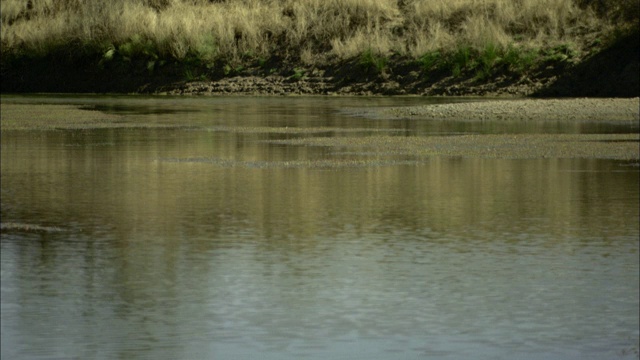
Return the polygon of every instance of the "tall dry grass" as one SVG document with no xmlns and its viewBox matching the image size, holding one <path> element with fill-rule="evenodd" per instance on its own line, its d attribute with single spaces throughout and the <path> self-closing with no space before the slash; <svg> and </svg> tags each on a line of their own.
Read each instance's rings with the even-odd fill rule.
<svg viewBox="0 0 640 360">
<path fill-rule="evenodd" d="M 207 62 L 223 59 L 240 62 L 243 58 L 264 58 L 277 55 L 309 62 L 351 58 L 368 51 L 385 56 L 393 53 L 417 58 L 431 51 L 452 51 L 463 46 L 482 49 L 489 45 L 504 48 L 509 46 L 536 47 L 572 42 L 577 35 L 613 26 L 597 16 L 593 6 L 569 0 L 268 0 L 1 0 L 1 43 L 3 54 L 43 54 L 63 46 L 75 51 L 86 49 L 102 53 L 107 59 L 115 53 L 125 56 L 144 54 L 149 57 L 180 60 L 195 58 Z"/>
</svg>

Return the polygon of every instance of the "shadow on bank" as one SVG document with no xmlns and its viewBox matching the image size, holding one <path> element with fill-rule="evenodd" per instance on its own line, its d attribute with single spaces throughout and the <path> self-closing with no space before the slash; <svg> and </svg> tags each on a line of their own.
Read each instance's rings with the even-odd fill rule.
<svg viewBox="0 0 640 360">
<path fill-rule="evenodd" d="M 158 87 L 180 81 L 182 77 L 171 70 L 160 74 L 151 75 L 147 72 L 139 70 L 144 66 L 135 66 L 115 68 L 102 68 L 97 66 L 99 59 L 68 54 L 63 50 L 53 52 L 41 57 L 31 57 L 27 56 L 16 59 L 3 59 L 2 63 L 1 80 L 2 93 L 139 93 L 149 89 L 153 90 Z"/>
<path fill-rule="evenodd" d="M 640 31 L 636 30 L 630 34 L 622 37 L 611 46 L 592 56 L 574 67 L 569 69 L 550 85 L 531 95 L 536 97 L 640 97 Z"/>
<path fill-rule="evenodd" d="M 177 63 L 163 67 L 157 71 L 150 72 L 143 61 L 133 62 L 129 64 L 117 63 L 101 67 L 99 58 L 70 54 L 68 50 L 62 49 L 41 57 L 2 58 L 0 70 L 1 93 L 161 93 L 184 87 L 190 82 L 186 79 L 184 66 Z M 640 31 L 637 29 L 622 37 L 611 46 L 595 54 L 573 67 L 551 65 L 537 81 L 556 78 L 546 86 L 532 94 L 526 90 L 519 93 L 537 97 L 640 97 Z M 369 71 L 362 73 L 362 69 L 351 63 L 339 64 L 334 68 L 325 69 L 325 78 L 319 79 L 323 87 L 311 88 L 310 93 L 325 94 L 327 89 L 353 88 L 351 93 L 357 93 L 360 88 L 368 90 L 370 94 L 419 94 L 435 84 L 441 89 L 441 93 L 430 91 L 435 95 L 481 95 L 485 93 L 487 86 L 476 86 L 468 83 L 470 78 L 430 75 L 430 80 L 413 79 L 406 74 L 418 74 L 421 69 L 414 61 L 403 68 L 402 62 L 392 64 L 397 77 L 389 79 L 371 75 Z M 507 90 L 517 84 L 513 77 L 506 76 L 488 80 L 486 84 L 493 91 Z M 223 80 L 227 74 L 218 74 L 210 80 Z M 396 85 L 389 92 L 386 85 Z"/>
</svg>

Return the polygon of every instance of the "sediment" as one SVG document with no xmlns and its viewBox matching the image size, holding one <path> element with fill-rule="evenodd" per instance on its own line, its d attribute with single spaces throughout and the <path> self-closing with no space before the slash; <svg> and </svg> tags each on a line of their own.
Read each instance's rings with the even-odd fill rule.
<svg viewBox="0 0 640 360">
<path fill-rule="evenodd" d="M 636 122 L 640 121 L 640 98 L 588 98 L 566 99 L 526 99 L 500 100 L 428 105 L 411 107 L 396 107 L 381 109 L 362 109 L 358 115 L 379 118 L 400 118 L 467 121 L 498 121 L 502 120 L 517 121 L 548 121 L 597 122 L 609 121 Z"/>
<path fill-rule="evenodd" d="M 361 136 L 358 131 L 342 129 L 342 136 L 317 136 L 329 129 L 321 128 L 226 126 L 206 129 L 210 131 L 248 133 L 274 133 L 304 135 L 284 140 L 264 140 L 271 144 L 310 147 L 325 147 L 335 154 L 335 159 L 306 162 L 241 162 L 202 157 L 178 159 L 161 159 L 165 162 L 209 164 L 213 166 L 258 168 L 271 167 L 349 167 L 399 165 L 425 161 L 435 156 L 514 159 L 567 158 L 612 159 L 628 161 L 636 167 L 640 158 L 640 98 L 622 99 L 598 98 L 580 98 L 576 99 L 525 99 L 489 100 L 405 107 L 350 109 L 344 114 L 375 119 L 409 119 L 413 121 L 442 121 L 488 122 L 535 123 L 552 122 L 613 124 L 619 130 L 614 133 L 571 133 L 480 134 L 468 133 L 409 137 L 383 133 L 372 136 Z M 4 102 L 2 106 L 3 113 L 2 131 L 17 130 L 53 130 L 134 127 L 138 128 L 157 127 L 156 123 L 129 122 L 122 116 L 84 109 L 68 105 L 44 105 L 14 104 Z M 199 127 L 177 122 L 160 126 L 177 127 L 184 126 L 197 131 Z"/>
</svg>

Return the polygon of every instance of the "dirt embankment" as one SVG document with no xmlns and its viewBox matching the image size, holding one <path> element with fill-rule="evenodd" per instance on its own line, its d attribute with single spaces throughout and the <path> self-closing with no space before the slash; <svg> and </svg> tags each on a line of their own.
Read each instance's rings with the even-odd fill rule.
<svg viewBox="0 0 640 360">
<path fill-rule="evenodd" d="M 299 79 L 281 75 L 255 76 L 257 75 L 238 76 L 211 81 L 186 82 L 157 88 L 152 92 L 174 95 L 216 95 L 235 94 L 258 95 L 358 95 L 366 96 L 379 95 L 391 95 L 458 96 L 470 95 L 481 96 L 487 95 L 494 96 L 526 96 L 531 95 L 549 85 L 552 78 L 538 78 L 518 77 L 518 78 L 502 76 L 488 82 L 479 82 L 472 79 L 455 78 L 450 76 L 435 82 L 430 82 L 422 79 L 419 71 L 410 71 L 400 74 L 393 74 L 359 75 L 350 79 L 346 79 L 335 72 L 341 72 L 334 69 L 313 69 L 309 75 Z"/>
<path fill-rule="evenodd" d="M 292 64 L 285 64 L 283 71 L 273 74 L 266 74 L 258 69 L 247 69 L 242 76 L 224 77 L 208 81 L 181 82 L 160 86 L 150 86 L 145 91 L 160 93 L 213 95 L 226 94 L 281 95 L 295 94 L 304 95 L 368 95 L 487 96 L 587 97 L 640 97 L 640 33 L 634 32 L 621 38 L 608 48 L 573 63 L 559 62 L 543 62 L 525 72 L 514 72 L 507 69 L 498 69 L 488 78 L 479 78 L 473 71 L 454 76 L 448 71 L 438 71 L 425 75 L 420 65 L 409 59 L 391 58 L 387 67 L 382 70 L 364 67 L 356 61 L 309 69 L 299 68 Z"/>
<path fill-rule="evenodd" d="M 221 72 L 210 74 L 207 78 L 184 80 L 184 70 L 168 68 L 159 73 L 150 74 L 143 65 L 141 70 L 98 69 L 91 63 L 69 63 L 58 58 L 34 60 L 27 59 L 2 67 L 2 92 L 101 93 L 132 93 L 186 95 L 216 95 L 235 94 L 258 95 L 376 95 L 485 96 L 520 97 L 525 96 L 558 97 L 635 97 L 640 95 L 640 41 L 635 33 L 622 38 L 609 48 L 573 62 L 541 62 L 533 68 L 520 72 L 505 68 L 497 69 L 490 76 L 478 77 L 476 72 L 470 70 L 454 76 L 448 69 L 426 72 L 415 59 L 391 57 L 383 69 L 365 65 L 357 59 L 330 64 L 307 66 L 281 58 L 273 58 L 271 66 L 257 63 L 238 72 L 227 73 Z"/>
<path fill-rule="evenodd" d="M 521 73 L 504 70 L 495 72 L 491 77 L 480 79 L 472 72 L 456 76 L 446 72 L 436 72 L 425 75 L 419 65 L 408 59 L 391 59 L 388 67 L 381 71 L 363 67 L 355 61 L 319 68 L 300 70 L 293 65 L 286 66 L 283 72 L 267 75 L 256 69 L 249 69 L 242 75 L 205 81 L 178 82 L 143 88 L 143 92 L 174 94 L 220 95 L 229 94 L 270 95 L 408 95 L 443 96 L 572 97 L 635 97 L 640 95 L 640 45 L 635 37 L 630 36 L 621 39 L 614 46 L 574 64 L 562 62 L 543 64 L 534 69 Z"/>
<path fill-rule="evenodd" d="M 235 73 L 215 73 L 201 79 L 185 79 L 181 69 L 167 67 L 160 73 L 149 74 L 146 70 L 129 70 L 115 69 L 111 72 L 103 69 L 96 69 L 90 64 L 67 63 L 54 58 L 35 61 L 30 59 L 20 62 L 14 62 L 11 67 L 2 70 L 2 93 L 129 93 L 187 95 L 363 95 L 417 95 L 436 96 L 479 95 L 528 96 L 552 85 L 559 73 L 565 71 L 566 63 L 521 74 L 508 71 L 502 71 L 489 78 L 480 80 L 471 72 L 455 76 L 445 69 L 426 74 L 420 65 L 414 59 L 400 58 L 391 58 L 384 70 L 362 65 L 358 59 L 309 67 L 282 59 L 272 67 L 266 67 L 255 64 Z"/>
</svg>

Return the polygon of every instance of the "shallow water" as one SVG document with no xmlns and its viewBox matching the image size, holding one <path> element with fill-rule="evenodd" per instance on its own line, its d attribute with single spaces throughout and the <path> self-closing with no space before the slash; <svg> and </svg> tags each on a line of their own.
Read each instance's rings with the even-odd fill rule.
<svg viewBox="0 0 640 360">
<path fill-rule="evenodd" d="M 601 359 L 638 359 L 640 198 L 638 166 L 620 161 L 589 159 L 541 159 L 519 160 L 442 157 L 383 156 L 345 148 L 297 146 L 273 140 L 314 137 L 426 136 L 478 133 L 621 133 L 629 130 L 615 124 L 424 123 L 419 121 L 363 119 L 349 115 L 364 107 L 423 104 L 424 98 L 185 98 L 33 96 L 3 97 L 2 102 L 37 104 L 70 104 L 121 115 L 123 128 L 1 132 L 1 198 L 1 350 L 3 359 L 115 358 L 220 359 L 425 359 Z"/>
</svg>

